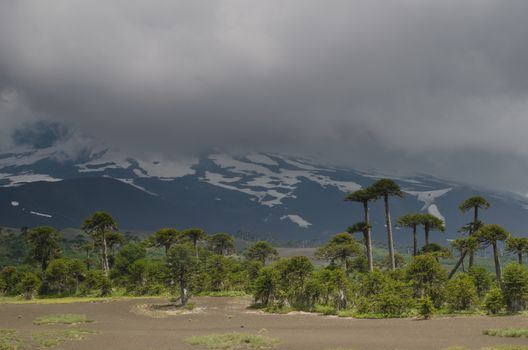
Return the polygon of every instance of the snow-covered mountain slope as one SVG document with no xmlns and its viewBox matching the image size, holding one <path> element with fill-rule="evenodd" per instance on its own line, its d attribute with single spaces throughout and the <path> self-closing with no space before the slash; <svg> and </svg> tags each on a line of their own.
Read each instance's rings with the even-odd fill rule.
<svg viewBox="0 0 528 350">
<path fill-rule="evenodd" d="M 178 227 L 201 226 L 211 231 L 244 231 L 259 235 L 266 235 L 286 240 L 290 239 L 323 240 L 361 219 L 361 208 L 358 204 L 343 201 L 346 194 L 369 184 L 384 176 L 354 170 L 322 166 L 311 160 L 271 153 L 252 153 L 241 155 L 213 152 L 192 158 L 174 160 L 153 156 L 136 156 L 96 144 L 96 146 L 71 147 L 71 140 L 57 142 L 44 148 L 18 147 L 0 155 L 0 226 L 30 226 L 44 224 L 62 227 L 79 225 L 83 218 L 95 210 L 107 210 L 116 215 L 122 227 L 132 229 L 154 229 L 168 225 Z M 454 237 L 458 228 L 470 220 L 470 216 L 459 212 L 458 205 L 466 197 L 477 194 L 487 196 L 492 202 L 492 208 L 482 214 L 485 221 L 501 223 L 519 235 L 528 222 L 525 217 L 528 200 L 511 194 L 498 194 L 474 189 L 432 177 L 423 175 L 410 178 L 395 178 L 406 194 L 404 199 L 391 198 L 393 217 L 409 212 L 428 212 L 445 220 L 448 233 L 436 235 L 438 242 Z M 375 239 L 384 242 L 383 212 L 381 203 L 373 203 L 372 210 Z M 408 241 L 408 232 L 397 229 L 396 241 L 404 242 Z"/>
</svg>

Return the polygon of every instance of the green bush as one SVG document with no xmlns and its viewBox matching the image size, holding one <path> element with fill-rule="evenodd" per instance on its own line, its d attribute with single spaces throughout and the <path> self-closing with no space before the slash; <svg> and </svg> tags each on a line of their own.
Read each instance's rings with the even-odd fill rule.
<svg viewBox="0 0 528 350">
<path fill-rule="evenodd" d="M 489 271 L 482 267 L 471 267 L 468 272 L 469 275 L 472 279 L 475 286 L 478 298 L 480 299 L 484 298 L 487 292 L 493 287 L 494 281 L 494 277 Z"/>
<path fill-rule="evenodd" d="M 504 300 L 503 295 L 501 289 L 494 287 L 486 294 L 484 301 L 484 305 L 489 314 L 496 314 L 500 312 L 504 307 Z"/>
<path fill-rule="evenodd" d="M 517 312 L 525 310 L 528 299 L 528 269 L 526 266 L 515 263 L 511 263 L 505 267 L 503 274 L 502 288 L 504 298 L 508 311 L 513 312 Z"/>
<path fill-rule="evenodd" d="M 418 309 L 419 315 L 423 317 L 424 319 L 428 319 L 434 314 L 435 310 L 434 304 L 433 303 L 429 297 L 424 297 L 419 300 Z"/>
<path fill-rule="evenodd" d="M 36 274 L 31 272 L 27 272 L 22 278 L 17 287 L 18 292 L 23 295 L 26 300 L 31 300 L 39 288 L 41 284 L 41 280 Z"/>
<path fill-rule="evenodd" d="M 446 288 L 446 298 L 448 306 L 452 310 L 468 310 L 474 306 L 477 300 L 477 290 L 475 286 L 474 282 L 470 275 L 464 273 L 460 273 L 448 282 Z"/>
</svg>

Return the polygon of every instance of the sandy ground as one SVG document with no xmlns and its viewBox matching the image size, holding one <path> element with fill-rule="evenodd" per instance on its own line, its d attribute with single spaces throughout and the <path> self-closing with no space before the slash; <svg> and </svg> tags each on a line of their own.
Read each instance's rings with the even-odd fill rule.
<svg viewBox="0 0 528 350">
<path fill-rule="evenodd" d="M 528 327 L 528 318 L 519 316 L 511 317 L 468 317 L 440 318 L 426 321 L 406 319 L 366 320 L 348 319 L 299 313 L 288 315 L 273 315 L 260 313 L 245 309 L 250 302 L 249 298 L 222 298 L 202 297 L 192 299 L 200 309 L 199 314 L 173 315 L 163 318 L 153 318 L 134 311 L 140 304 L 164 302 L 159 299 L 118 301 L 102 303 L 87 303 L 44 305 L 0 305 L 0 329 L 14 329 L 28 331 L 65 328 L 62 326 L 33 326 L 32 321 L 36 317 L 52 313 L 80 313 L 97 322 L 81 326 L 98 330 L 99 334 L 89 336 L 86 340 L 60 344 L 59 349 L 94 350 L 111 349 L 136 350 L 185 350 L 202 348 L 185 344 L 184 339 L 192 335 L 203 335 L 213 333 L 238 332 L 256 333 L 260 331 L 281 340 L 276 349 L 307 350 L 322 350 L 338 346 L 349 347 L 357 350 L 382 349 L 440 349 L 455 345 L 464 345 L 472 349 L 495 344 L 528 344 L 528 339 L 499 338 L 482 335 L 482 329 L 505 327 Z"/>
</svg>

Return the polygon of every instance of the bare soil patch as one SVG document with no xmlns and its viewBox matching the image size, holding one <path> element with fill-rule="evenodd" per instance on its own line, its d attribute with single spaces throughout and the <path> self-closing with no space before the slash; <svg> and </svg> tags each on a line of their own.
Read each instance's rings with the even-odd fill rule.
<svg viewBox="0 0 528 350">
<path fill-rule="evenodd" d="M 226 298 L 198 297 L 191 300 L 201 312 L 181 313 L 177 312 L 158 318 L 130 311 L 141 305 L 164 305 L 160 299 L 128 300 L 103 303 L 85 303 L 38 305 L 33 304 L 11 305 L 0 305 L 0 329 L 10 329 L 22 332 L 29 332 L 64 329 L 65 325 L 33 325 L 34 318 L 52 314 L 82 314 L 94 322 L 88 327 L 98 332 L 81 341 L 67 341 L 59 345 L 61 349 L 91 350 L 95 349 L 132 350 L 206 350 L 202 345 L 190 345 L 184 341 L 189 337 L 215 334 L 236 333 L 258 334 L 262 329 L 266 329 L 266 335 L 280 340 L 274 349 L 303 350 L 322 350 L 341 347 L 358 350 L 387 349 L 425 350 L 430 349 L 438 350 L 457 345 L 472 349 L 501 344 L 528 344 L 528 339 L 491 337 L 483 334 L 483 330 L 494 328 L 528 328 L 528 318 L 523 316 L 501 317 L 489 317 L 485 316 L 441 318 L 424 321 L 409 319 L 389 319 L 375 320 L 316 316 L 299 313 L 287 315 L 273 315 L 248 312 L 247 307 L 251 302 L 251 298 L 243 297 Z M 170 307 L 152 307 L 153 312 L 171 312 Z"/>
</svg>

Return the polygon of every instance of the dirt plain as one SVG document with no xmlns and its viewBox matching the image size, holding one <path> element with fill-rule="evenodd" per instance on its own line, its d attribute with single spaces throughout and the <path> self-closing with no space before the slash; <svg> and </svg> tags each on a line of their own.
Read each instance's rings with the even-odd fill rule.
<svg viewBox="0 0 528 350">
<path fill-rule="evenodd" d="M 482 330 L 490 328 L 513 327 L 528 327 L 528 318 L 523 316 L 501 317 L 488 317 L 484 316 L 435 318 L 431 320 L 399 319 L 367 320 L 298 313 L 283 315 L 266 314 L 248 309 L 251 299 L 239 297 L 229 298 L 197 297 L 192 300 L 198 306 L 193 314 L 165 315 L 161 313 L 147 315 L 140 311 L 143 305 L 164 303 L 163 299 L 141 299 L 106 302 L 43 305 L 43 304 L 0 305 L 0 329 L 14 329 L 23 332 L 42 330 L 65 329 L 58 325 L 36 326 L 31 323 L 37 317 L 54 313 L 73 313 L 84 314 L 95 322 L 79 326 L 96 330 L 98 334 L 90 335 L 83 341 L 69 341 L 59 345 L 59 349 L 94 350 L 112 349 L 121 350 L 200 350 L 205 348 L 186 344 L 184 339 L 190 336 L 235 332 L 259 333 L 281 340 L 275 349 L 304 350 L 322 350 L 338 347 L 344 347 L 359 350 L 384 350 L 442 349 L 449 346 L 462 345 L 473 349 L 496 344 L 528 344 L 528 339 L 497 338 L 483 335 Z"/>
</svg>

